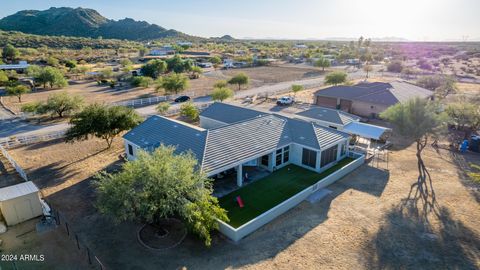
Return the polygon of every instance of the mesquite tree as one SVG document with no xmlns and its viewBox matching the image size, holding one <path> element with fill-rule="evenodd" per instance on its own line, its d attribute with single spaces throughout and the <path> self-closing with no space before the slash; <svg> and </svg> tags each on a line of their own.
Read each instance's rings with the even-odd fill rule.
<svg viewBox="0 0 480 270">
<path fill-rule="evenodd" d="M 435 133 L 436 129 L 440 123 L 440 118 L 434 103 L 425 99 L 415 98 L 403 103 L 399 103 L 393 106 L 389 107 L 386 111 L 381 114 L 381 117 L 386 119 L 394 125 L 394 131 L 403 137 L 411 139 L 416 143 L 416 155 L 418 166 L 418 176 L 417 180 L 411 187 L 408 199 L 412 199 L 415 207 L 418 207 L 418 202 L 422 203 L 423 209 L 423 214 L 426 216 L 428 212 L 434 210 L 436 202 L 435 194 L 431 177 L 426 167 L 422 157 L 422 153 L 428 143 L 429 136 Z"/>
</svg>

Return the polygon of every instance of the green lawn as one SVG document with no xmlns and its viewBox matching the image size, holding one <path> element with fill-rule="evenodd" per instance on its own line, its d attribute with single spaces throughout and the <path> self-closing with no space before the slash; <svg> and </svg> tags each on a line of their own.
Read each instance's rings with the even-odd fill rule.
<svg viewBox="0 0 480 270">
<path fill-rule="evenodd" d="M 229 223 L 233 227 L 237 228 L 256 217 L 310 186 L 334 172 L 340 168 L 355 160 L 350 158 L 345 158 L 329 169 L 319 174 L 295 165 L 288 165 L 274 172 L 268 176 L 253 183 L 247 185 L 219 199 L 220 205 L 228 211 Z M 245 206 L 241 209 L 236 202 L 236 196 L 241 196 Z"/>
</svg>

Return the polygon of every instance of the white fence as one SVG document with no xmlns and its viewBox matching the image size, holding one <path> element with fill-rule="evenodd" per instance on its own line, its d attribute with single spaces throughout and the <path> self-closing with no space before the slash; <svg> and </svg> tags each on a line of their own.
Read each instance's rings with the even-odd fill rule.
<svg viewBox="0 0 480 270">
<path fill-rule="evenodd" d="M 54 132 L 52 133 L 35 135 L 25 136 L 13 136 L 6 138 L 0 139 L 0 146 L 7 148 L 34 143 L 44 141 L 60 138 L 64 137 L 66 131 L 60 131 Z"/>
<path fill-rule="evenodd" d="M 365 156 L 351 152 L 350 156 L 356 158 L 356 160 L 352 162 L 307 188 L 290 198 L 250 221 L 237 228 L 234 228 L 228 224 L 219 220 L 219 231 L 232 240 L 236 242 L 268 223 L 280 215 L 286 212 L 300 203 L 313 193 L 335 182 L 354 170 L 363 164 L 365 160 Z"/>
<path fill-rule="evenodd" d="M 16 162 L 9 154 L 5 148 L 1 145 L 0 146 L 0 151 L 1 151 L 3 156 L 6 158 L 19 174 L 25 181 L 28 181 L 27 175 L 25 172 Z"/>
<path fill-rule="evenodd" d="M 139 107 L 146 106 L 154 104 L 158 104 L 158 103 L 166 101 L 172 100 L 181 95 L 168 95 L 166 96 L 159 96 L 146 98 L 131 100 L 124 101 L 120 102 L 116 102 L 112 103 L 112 105 L 116 105 L 130 107 Z M 196 94 L 193 92 L 188 92 L 186 93 L 182 93 L 182 95 L 191 96 L 193 97 Z"/>
</svg>

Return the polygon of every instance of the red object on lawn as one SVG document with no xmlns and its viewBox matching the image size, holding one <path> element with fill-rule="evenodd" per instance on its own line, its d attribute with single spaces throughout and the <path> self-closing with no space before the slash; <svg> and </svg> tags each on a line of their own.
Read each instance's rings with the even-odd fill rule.
<svg viewBox="0 0 480 270">
<path fill-rule="evenodd" d="M 240 208 L 243 208 L 244 206 L 243 200 L 242 200 L 240 196 L 237 196 L 236 199 L 238 203 Z"/>
</svg>

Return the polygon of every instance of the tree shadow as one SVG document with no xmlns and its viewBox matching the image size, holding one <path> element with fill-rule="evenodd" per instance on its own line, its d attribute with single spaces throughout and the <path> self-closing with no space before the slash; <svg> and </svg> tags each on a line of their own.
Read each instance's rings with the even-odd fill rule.
<svg viewBox="0 0 480 270">
<path fill-rule="evenodd" d="M 368 244 L 368 248 L 364 250 L 367 266 L 371 269 L 478 269 L 478 263 L 480 259 L 480 239 L 478 235 L 460 221 L 453 219 L 448 209 L 444 207 L 439 208 L 435 226 L 430 223 L 426 223 L 424 218 L 418 214 L 416 209 L 402 205 L 391 210 L 386 216 L 386 221 Z"/>
</svg>

